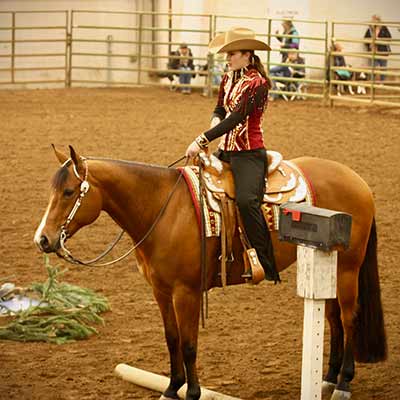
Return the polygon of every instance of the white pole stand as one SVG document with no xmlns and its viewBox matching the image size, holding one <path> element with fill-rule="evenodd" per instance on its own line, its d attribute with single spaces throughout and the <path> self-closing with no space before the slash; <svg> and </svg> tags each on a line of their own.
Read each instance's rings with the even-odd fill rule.
<svg viewBox="0 0 400 400">
<path fill-rule="evenodd" d="M 325 299 L 336 298 L 337 255 L 337 251 L 326 252 L 316 249 L 303 246 L 297 246 L 297 294 L 304 298 L 303 350 L 302 361 L 302 369 L 301 400 L 321 400 L 323 360 L 324 323 L 325 305 Z"/>
<path fill-rule="evenodd" d="M 169 384 L 169 378 L 124 364 L 118 364 L 115 369 L 115 374 L 125 380 L 149 389 L 160 392 L 164 392 Z M 233 397 L 209 390 L 202 387 L 200 400 L 240 400 L 239 398 Z M 185 384 L 178 392 L 178 396 L 183 399 L 186 393 L 187 385 Z"/>
</svg>

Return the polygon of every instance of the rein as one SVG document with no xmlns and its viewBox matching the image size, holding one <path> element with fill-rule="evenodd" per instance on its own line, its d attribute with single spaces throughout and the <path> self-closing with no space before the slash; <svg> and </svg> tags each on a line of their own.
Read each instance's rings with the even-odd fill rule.
<svg viewBox="0 0 400 400">
<path fill-rule="evenodd" d="M 201 319 L 202 327 L 205 328 L 205 318 L 208 318 L 208 299 L 207 280 L 207 276 L 206 243 L 205 220 L 204 210 L 203 183 L 203 164 L 200 159 L 199 166 L 199 178 L 200 208 L 201 230 L 200 234 L 201 240 L 200 255 L 201 277 L 201 290 L 202 294 L 201 299 Z"/>
<path fill-rule="evenodd" d="M 104 252 L 97 257 L 91 260 L 85 261 L 80 260 L 73 256 L 71 252 L 66 248 L 65 243 L 68 236 L 67 232 L 67 228 L 71 222 L 79 208 L 85 195 L 89 191 L 90 185 L 87 179 L 88 173 L 88 168 L 86 158 L 80 157 L 85 167 L 84 177 L 81 178 L 76 168 L 75 164 L 73 164 L 73 171 L 75 175 L 81 183 L 80 188 L 80 193 L 65 223 L 61 226 L 60 241 L 60 246 L 63 251 L 63 253 L 56 252 L 57 256 L 73 264 L 89 266 L 106 266 L 114 264 L 124 259 L 142 244 L 150 235 L 156 226 L 168 205 L 183 175 L 182 171 L 180 171 L 179 176 L 164 204 L 161 208 L 154 221 L 142 239 L 124 254 L 116 259 L 108 262 L 100 263 L 95 263 L 107 255 L 121 239 L 125 231 L 123 230 Z M 168 166 L 169 168 L 186 158 L 185 155 Z M 65 161 L 62 167 L 68 165 L 71 161 L 70 157 L 69 159 Z"/>
</svg>

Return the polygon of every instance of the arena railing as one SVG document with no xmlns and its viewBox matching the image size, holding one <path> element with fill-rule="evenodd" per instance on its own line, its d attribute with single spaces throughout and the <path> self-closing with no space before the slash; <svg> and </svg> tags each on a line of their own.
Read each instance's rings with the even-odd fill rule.
<svg viewBox="0 0 400 400">
<path fill-rule="evenodd" d="M 303 90 L 301 94 L 301 98 L 309 98 L 326 99 L 327 93 L 326 76 L 327 64 L 326 57 L 328 45 L 328 23 L 324 21 L 293 19 L 289 19 L 295 24 L 299 23 L 303 26 L 309 24 L 318 24 L 322 27 L 320 35 L 316 36 L 302 35 L 296 35 L 302 42 L 306 41 L 306 46 L 301 46 L 300 50 L 289 50 L 274 46 L 273 39 L 278 37 L 285 38 L 293 37 L 294 36 L 273 33 L 273 25 L 287 19 L 274 19 L 259 17 L 243 17 L 224 15 L 214 15 L 213 31 L 213 35 L 225 31 L 233 26 L 238 26 L 238 20 L 240 25 L 252 28 L 256 33 L 257 37 L 267 42 L 272 49 L 270 53 L 260 52 L 261 59 L 268 73 L 270 66 L 303 67 L 307 72 L 304 78 L 286 77 L 275 77 L 271 76 L 271 79 L 280 83 L 286 83 L 281 87 L 277 87 L 270 93 L 285 97 L 289 96 L 293 99 L 294 91 L 286 91 L 287 84 L 293 83 L 298 87 L 302 86 Z M 277 61 L 276 56 L 286 52 L 296 52 L 306 56 L 306 60 L 310 54 L 314 59 L 314 63 L 307 62 L 301 65 L 297 64 L 283 63 Z M 315 46 L 310 46 L 310 42 L 317 42 L 322 43 L 322 49 L 315 49 Z M 316 58 L 322 57 L 322 61 L 317 66 Z M 306 86 L 308 88 L 307 92 L 304 91 Z"/>
<path fill-rule="evenodd" d="M 92 15 L 91 11 L 80 10 L 72 12 L 72 42 L 73 48 L 71 52 L 71 85 L 78 84 L 136 85 L 168 86 L 158 78 L 185 73 L 179 70 L 168 69 L 166 65 L 171 58 L 181 58 L 170 54 L 173 47 L 178 47 L 182 40 L 174 39 L 175 34 L 183 34 L 207 35 L 206 40 L 188 43 L 189 47 L 206 48 L 211 35 L 211 15 L 201 14 L 160 13 L 150 12 L 122 12 L 96 11 L 95 15 L 103 14 L 109 17 L 113 15 L 122 15 L 136 18 L 135 26 L 129 19 L 126 24 L 121 26 L 98 24 L 96 25 L 80 21 L 84 15 Z M 173 18 L 184 18 L 191 18 L 202 19 L 208 22 L 208 29 L 180 28 L 174 28 L 172 22 Z M 101 71 L 102 79 L 82 79 L 82 74 L 77 77 L 72 74 L 84 71 Z M 103 46 L 101 51 L 83 51 L 82 44 L 94 43 L 99 47 Z M 207 63 L 207 56 L 199 57 L 189 57 L 195 62 Z M 109 61 L 114 58 L 118 58 L 124 60 L 121 66 L 115 66 Z M 91 58 L 103 58 L 103 62 L 93 65 Z M 161 19 L 164 25 L 155 24 L 153 20 L 155 16 Z M 204 88 L 206 85 L 193 83 L 189 86 L 196 88 Z M 108 32 L 106 38 L 100 34 L 93 33 L 96 32 Z M 202 71 L 193 71 L 198 75 L 208 75 Z M 128 38 L 132 32 L 136 33 L 134 38 Z M 110 76 L 115 73 L 119 73 L 119 77 Z M 114 51 L 121 47 L 125 50 Z M 164 62 L 165 66 L 160 66 L 160 62 Z M 130 67 L 129 62 L 136 65 Z M 128 80 L 120 78 L 124 75 Z M 175 86 L 185 86 L 176 83 Z M 103 63 L 105 58 L 108 64 Z M 148 75 L 143 78 L 144 72 Z"/>
<path fill-rule="evenodd" d="M 358 103 L 391 106 L 400 106 L 400 35 L 400 23 L 373 22 L 378 26 L 387 26 L 391 32 L 393 38 L 385 40 L 376 37 L 374 29 L 371 38 L 364 38 L 365 32 L 370 26 L 371 22 L 356 23 L 333 21 L 331 25 L 331 44 L 340 43 L 352 49 L 347 51 L 331 51 L 329 57 L 330 74 L 329 87 L 329 96 L 331 103 L 335 101 L 349 101 Z M 376 52 L 376 45 L 390 45 L 392 51 L 385 54 Z M 344 70 L 351 72 L 351 79 L 347 80 L 338 79 L 337 71 Z M 334 56 L 344 56 L 346 61 L 346 66 L 334 66 Z M 386 60 L 388 64 L 387 68 L 380 68 L 375 66 L 375 60 Z M 371 45 L 372 51 L 367 50 L 366 45 Z"/>
<path fill-rule="evenodd" d="M 0 55 L 0 87 L 21 87 L 46 84 L 65 85 L 68 68 L 67 56 L 69 15 L 68 11 L 0 11 L 0 41 L 2 48 Z M 34 23 L 32 15 L 43 15 L 43 24 Z"/>
<path fill-rule="evenodd" d="M 276 26 L 286 18 L 276 19 L 222 15 L 140 11 L 134 12 L 73 10 L 68 11 L 12 11 L 0 13 L 0 41 L 6 48 L 0 54 L 0 84 L 4 87 L 15 87 L 48 84 L 71 86 L 129 86 L 136 85 L 171 86 L 167 76 L 177 77 L 184 72 L 166 67 L 171 57 L 171 51 L 184 40 L 193 51 L 193 61 L 196 65 L 196 78 L 191 82 L 190 87 L 199 89 L 211 96 L 218 88 L 216 82 L 223 74 L 224 60 L 207 52 L 208 41 L 217 33 L 225 31 L 233 26 L 247 26 L 255 31 L 257 36 L 269 43 L 273 51 L 259 53 L 267 70 L 274 66 L 305 67 L 306 74 L 304 78 L 282 77 L 272 79 L 281 83 L 294 83 L 308 89 L 301 93 L 301 97 L 333 102 L 338 100 L 383 105 L 399 105 L 399 76 L 400 66 L 399 39 L 395 34 L 390 42 L 392 50 L 389 56 L 361 50 L 365 44 L 387 44 L 378 38 L 364 39 L 362 31 L 371 23 L 335 22 L 295 19 L 290 19 L 299 31 L 300 50 L 282 49 L 276 39 L 291 37 L 276 32 Z M 334 41 L 339 41 L 352 48 L 340 53 L 350 61 L 346 67 L 334 67 L 333 58 L 337 53 L 330 50 L 328 45 Z M 348 70 L 355 76 L 364 72 L 370 77 L 366 81 L 354 80 L 346 82 L 335 78 L 335 72 L 340 69 Z M 300 65 L 283 62 L 279 59 L 283 52 L 299 52 L 306 62 Z M 368 95 L 338 95 L 335 88 L 339 85 L 344 88 L 354 86 L 367 89 Z M 373 60 L 389 58 L 389 67 L 382 71 L 373 66 Z M 291 96 L 293 92 L 282 89 L 290 85 L 282 85 L 271 93 L 284 96 Z M 400 24 L 396 22 L 385 23 L 396 35 Z M 380 75 L 387 77 L 384 82 L 377 81 Z M 37 60 L 38 64 L 32 65 L 31 60 Z M 315 24 L 320 25 L 316 34 Z M 40 15 L 33 19 L 32 14 Z M 174 82 L 175 86 L 183 86 Z"/>
<path fill-rule="evenodd" d="M 297 68 L 305 68 L 305 76 L 300 78 L 290 77 L 275 77 L 271 74 L 270 78 L 276 82 L 290 83 L 293 82 L 298 88 L 301 83 L 303 88 L 300 94 L 302 98 L 312 98 L 321 99 L 325 101 L 327 97 L 327 61 L 328 37 L 328 25 L 327 21 L 322 21 L 288 18 L 281 18 L 277 19 L 269 19 L 267 38 L 272 51 L 268 53 L 268 60 L 267 62 L 268 70 L 275 66 L 284 66 L 293 70 Z M 289 21 L 298 29 L 298 35 L 283 34 L 273 30 L 273 25 L 279 22 Z M 298 38 L 300 41 L 299 49 L 286 49 L 276 45 L 272 39 Z M 306 60 L 304 64 L 293 64 L 286 61 L 282 63 L 275 59 L 285 53 L 297 53 Z M 306 35 L 299 33 L 302 31 L 308 31 L 309 25 L 320 25 L 320 31 L 318 35 Z M 283 90 L 272 90 L 271 93 L 286 97 L 287 96 L 293 96 L 293 91 Z"/>
</svg>

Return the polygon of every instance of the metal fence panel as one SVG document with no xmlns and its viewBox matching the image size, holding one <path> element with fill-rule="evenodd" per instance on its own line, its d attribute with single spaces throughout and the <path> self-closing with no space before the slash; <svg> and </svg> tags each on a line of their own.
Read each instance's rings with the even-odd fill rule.
<svg viewBox="0 0 400 400">
<path fill-rule="evenodd" d="M 27 11 L 0 13 L 0 41 L 1 45 L 0 58 L 0 84 L 2 88 L 13 87 L 41 87 L 45 86 L 56 87 L 65 86 L 67 71 L 67 51 L 68 17 L 68 11 L 37 11 L 33 12 Z"/>
<path fill-rule="evenodd" d="M 217 90 L 220 78 L 224 72 L 224 56 L 215 56 L 208 54 L 207 44 L 214 35 L 236 26 L 245 26 L 254 30 L 259 38 L 268 42 L 273 50 L 269 53 L 263 52 L 259 54 L 267 70 L 275 66 L 295 66 L 281 60 L 282 51 L 277 35 L 282 36 L 281 24 L 284 19 L 271 19 L 260 17 L 239 17 L 226 15 L 194 14 L 166 12 L 71 11 L 46 11 L 0 12 L 0 87 L 32 87 L 132 85 L 171 85 L 167 75 L 175 77 L 175 82 L 181 71 L 167 69 L 167 64 L 172 50 L 176 50 L 181 42 L 186 42 L 193 52 L 193 59 L 197 73 L 189 86 L 196 88 L 201 88 L 210 95 Z M 393 37 L 390 43 L 393 52 L 388 56 L 366 52 L 364 35 L 369 23 L 303 20 L 292 19 L 300 38 L 300 50 L 293 50 L 304 57 L 306 74 L 304 78 L 273 78 L 281 84 L 274 92 L 286 98 L 310 98 L 334 101 L 338 100 L 369 104 L 400 105 L 400 23 L 392 22 L 388 25 Z M 346 57 L 347 66 L 340 68 L 334 65 L 334 56 L 339 55 L 330 48 L 338 40 L 345 47 L 341 54 Z M 306 92 L 294 97 L 287 91 L 291 83 L 307 88 Z M 342 81 L 336 72 L 341 69 L 349 71 L 353 78 L 349 81 Z M 375 67 L 373 60 L 388 59 L 387 68 Z M 381 44 L 380 38 L 372 38 L 373 44 Z M 361 73 L 367 74 L 367 79 L 359 79 Z"/>
<path fill-rule="evenodd" d="M 376 37 L 375 29 L 371 30 L 372 38 L 365 38 L 366 31 L 370 28 L 370 23 L 354 23 L 333 21 L 331 27 L 331 44 L 332 50 L 329 57 L 330 74 L 329 91 L 329 97 L 331 101 L 350 101 L 359 103 L 394 106 L 400 106 L 400 23 L 375 23 L 376 26 L 387 26 L 391 34 L 392 38 L 388 41 L 383 38 Z M 334 66 L 334 56 L 344 56 L 346 63 L 346 67 Z M 385 45 L 390 44 L 391 52 L 386 54 L 377 52 L 377 45 Z M 346 80 L 341 80 L 339 75 L 340 71 L 348 71 L 352 78 Z M 375 64 L 382 60 L 387 63 L 386 68 Z M 335 43 L 340 43 L 341 50 L 336 52 L 334 47 Z M 367 46 L 371 46 L 372 51 L 369 51 Z"/>
</svg>

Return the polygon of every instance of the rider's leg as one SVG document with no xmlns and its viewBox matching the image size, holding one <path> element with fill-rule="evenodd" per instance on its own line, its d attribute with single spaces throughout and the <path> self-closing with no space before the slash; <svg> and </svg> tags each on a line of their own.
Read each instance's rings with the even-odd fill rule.
<svg viewBox="0 0 400 400">
<path fill-rule="evenodd" d="M 236 191 L 236 199 L 243 223 L 246 234 L 251 244 L 256 250 L 260 261 L 264 269 L 267 280 L 279 281 L 279 275 L 276 270 L 272 244 L 269 232 L 261 210 L 261 205 L 264 192 L 265 176 L 267 169 L 267 161 L 265 149 L 256 149 L 258 150 L 243 151 L 231 153 L 231 166 L 234 178 Z"/>
</svg>

